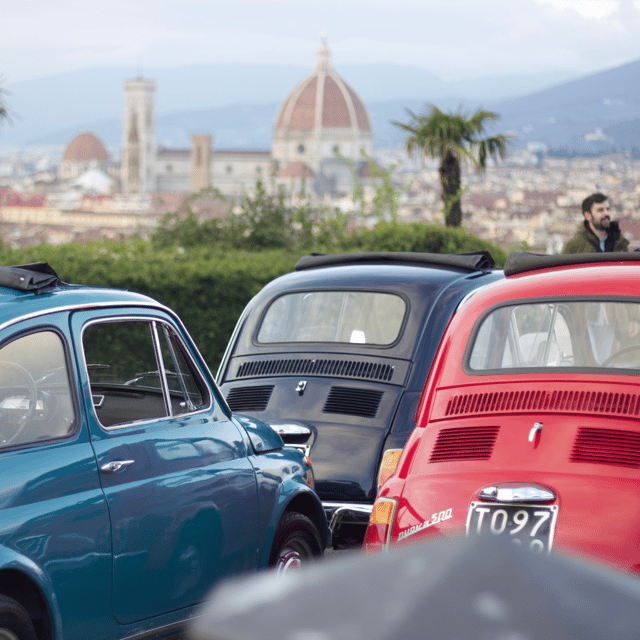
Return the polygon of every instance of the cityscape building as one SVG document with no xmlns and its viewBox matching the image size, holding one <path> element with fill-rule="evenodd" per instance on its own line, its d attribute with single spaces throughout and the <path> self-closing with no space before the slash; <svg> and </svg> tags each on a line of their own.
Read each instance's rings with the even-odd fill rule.
<svg viewBox="0 0 640 640">
<path fill-rule="evenodd" d="M 19 150 L 0 158 L 0 238 L 13 246 L 80 241 L 103 237 L 118 239 L 136 233 L 148 238 L 165 212 L 178 211 L 190 195 L 212 186 L 225 197 L 219 202 L 212 193 L 190 201 L 191 210 L 201 216 L 222 217 L 261 180 L 267 189 L 280 184 L 293 200 L 303 192 L 317 204 L 327 204 L 348 213 L 362 209 L 361 225 L 375 197 L 375 183 L 367 159 L 391 172 L 392 183 L 399 193 L 398 217 L 400 221 L 444 224 L 437 161 L 407 156 L 404 150 L 375 148 L 371 118 L 361 97 L 333 70 L 326 40 L 323 36 L 314 68 L 285 97 L 275 114 L 271 149 L 216 149 L 214 132 L 193 133 L 189 148 L 169 148 L 156 144 L 156 82 L 141 77 L 123 82 L 122 145 L 120 162 L 112 158 L 98 137 L 87 130 L 73 137 L 62 155 L 53 149 Z M 527 150 L 512 150 L 506 160 L 479 173 L 469 167 L 463 167 L 463 229 L 504 248 L 527 249 L 544 253 L 557 253 L 582 219 L 581 199 L 598 189 L 610 197 L 614 215 L 633 248 L 640 245 L 640 161 L 630 152 L 556 158 L 547 148 L 532 143 Z M 362 186 L 362 203 L 353 202 L 353 188 L 356 181 Z"/>
<path fill-rule="evenodd" d="M 299 192 L 304 183 L 318 198 L 343 197 L 353 191 L 354 178 L 368 183 L 367 164 L 363 154 L 372 157 L 374 153 L 373 134 L 370 117 L 361 98 L 333 69 L 325 36 L 323 36 L 314 69 L 288 94 L 278 110 L 275 120 L 271 150 L 233 150 L 215 149 L 212 134 L 197 134 L 192 136 L 191 149 L 158 148 L 155 164 L 155 192 L 195 192 L 206 186 L 213 186 L 226 196 L 236 197 L 252 189 L 258 179 L 264 180 L 273 174 L 277 183 L 285 185 L 293 192 Z M 125 126 L 130 117 L 125 105 Z"/>
<path fill-rule="evenodd" d="M 373 133 L 369 115 L 364 104 L 357 94 L 335 71 L 331 63 L 326 39 L 323 35 L 315 69 L 291 91 L 278 110 L 273 133 L 272 156 L 279 169 L 279 177 L 284 178 L 303 178 L 309 180 L 317 196 L 347 194 L 353 190 L 354 172 L 360 178 L 366 177 L 362 169 L 368 166 L 363 154 L 372 157 L 374 152 Z"/>
<path fill-rule="evenodd" d="M 122 153 L 121 169 L 122 173 L 122 193 L 146 193 L 155 191 L 156 184 L 155 179 L 156 146 L 155 123 L 155 99 L 156 83 L 150 80 L 139 77 L 135 79 L 124 81 L 124 107 Z"/>
<path fill-rule="evenodd" d="M 73 138 L 67 147 L 60 163 L 58 174 L 61 180 L 71 180 L 77 178 L 85 172 L 93 169 L 97 169 L 105 173 L 109 172 L 111 164 L 111 160 L 109 154 L 101 140 L 91 132 L 82 132 Z"/>
</svg>

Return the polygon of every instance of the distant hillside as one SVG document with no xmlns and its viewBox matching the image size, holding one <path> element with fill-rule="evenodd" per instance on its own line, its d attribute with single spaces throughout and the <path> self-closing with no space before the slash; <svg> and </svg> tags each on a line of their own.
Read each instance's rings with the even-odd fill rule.
<svg viewBox="0 0 640 640">
<path fill-rule="evenodd" d="M 627 149 L 640 148 L 640 139 L 638 135 L 638 120 L 640 116 L 640 59 L 616 68 L 570 81 L 518 98 L 488 103 L 488 107 L 500 113 L 499 127 L 503 130 L 512 129 L 517 132 L 520 146 L 530 142 L 542 142 L 553 148 L 562 148 L 585 151 L 593 151 L 604 148 Z M 594 133 L 601 128 L 604 140 L 585 141 L 585 134 Z"/>
<path fill-rule="evenodd" d="M 157 82 L 156 107 L 159 124 L 159 139 L 179 145 L 188 144 L 189 112 L 199 123 L 195 130 L 213 133 L 222 147 L 263 147 L 270 144 L 270 131 L 277 107 L 296 84 L 312 71 L 314 59 L 305 66 L 214 65 L 185 67 L 177 69 L 144 69 L 142 75 Z M 0 127 L 0 146 L 27 146 L 49 144 L 65 145 L 80 131 L 89 130 L 101 136 L 107 146 L 120 149 L 121 125 L 124 81 L 140 74 L 136 69 L 108 67 L 55 75 L 35 80 L 7 84 L 7 100 L 13 116 L 13 124 Z M 377 64 L 373 65 L 348 65 L 335 68 L 357 92 L 376 116 L 372 116 L 384 130 L 388 119 L 403 116 L 405 105 L 452 99 L 456 104 L 463 100 L 497 99 L 525 93 L 529 90 L 551 85 L 558 77 L 546 75 L 498 76 L 448 83 L 424 69 L 409 66 Z M 235 116 L 238 111 L 248 116 L 246 130 L 236 136 L 241 124 Z M 389 105 L 389 115 L 385 114 L 382 103 Z"/>
<path fill-rule="evenodd" d="M 640 60 L 606 71 L 573 80 L 547 77 L 480 78 L 455 84 L 447 83 L 424 69 L 395 65 L 358 65 L 341 67 L 336 69 L 364 100 L 371 115 L 377 148 L 400 147 L 404 142 L 404 133 L 390 121 L 406 121 L 406 107 L 418 113 L 427 102 L 435 102 L 442 109 L 455 109 L 461 104 L 469 113 L 481 106 L 502 114 L 494 130 L 516 132 L 519 148 L 531 143 L 542 143 L 553 149 L 580 151 L 640 148 L 640 64 Z M 224 65 L 164 70 L 145 70 L 144 75 L 157 81 L 157 136 L 159 144 L 174 147 L 189 147 L 191 133 L 212 133 L 217 149 L 270 149 L 273 123 L 278 106 L 294 86 L 311 71 L 311 64 L 307 67 L 253 66 Z M 0 146 L 65 145 L 80 131 L 90 130 L 101 138 L 114 155 L 119 155 L 121 144 L 122 85 L 124 80 L 137 75 L 122 67 L 83 71 L 7 85 L 9 106 L 14 113 L 14 124 L 0 127 Z M 538 89 L 515 98 L 527 86 Z"/>
</svg>

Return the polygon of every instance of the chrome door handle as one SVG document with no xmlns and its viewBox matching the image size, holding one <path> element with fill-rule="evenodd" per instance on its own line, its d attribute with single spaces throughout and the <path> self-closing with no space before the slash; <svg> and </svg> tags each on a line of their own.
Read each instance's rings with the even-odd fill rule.
<svg viewBox="0 0 640 640">
<path fill-rule="evenodd" d="M 115 472 L 119 471 L 133 464 L 135 460 L 123 460 L 119 461 L 113 461 L 105 464 L 100 467 L 101 471 L 106 473 Z"/>
</svg>

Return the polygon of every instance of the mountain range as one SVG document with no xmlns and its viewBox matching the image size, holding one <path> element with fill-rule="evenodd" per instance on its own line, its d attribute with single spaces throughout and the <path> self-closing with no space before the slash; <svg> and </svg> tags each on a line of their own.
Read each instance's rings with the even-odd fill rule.
<svg viewBox="0 0 640 640">
<path fill-rule="evenodd" d="M 116 158 L 120 153 L 122 124 L 123 80 L 139 75 L 156 80 L 157 143 L 169 147 L 189 147 L 191 133 L 213 133 L 216 149 L 269 149 L 276 111 L 291 89 L 312 70 L 301 66 L 213 65 L 166 69 L 150 69 L 136 74 L 125 68 L 95 68 L 5 85 L 5 100 L 13 122 L 0 126 L 0 147 L 66 146 L 76 134 L 86 130 L 98 135 Z M 501 114 L 491 131 L 515 133 L 515 146 L 544 145 L 550 149 L 577 152 L 640 148 L 640 60 L 583 77 L 569 78 L 557 75 L 521 76 L 496 76 L 448 83 L 422 68 L 394 65 L 355 65 L 335 68 L 363 99 L 370 113 L 377 148 L 403 147 L 404 133 L 391 121 L 407 121 L 406 108 L 419 114 L 429 102 L 446 111 L 460 108 L 469 113 L 480 107 Z"/>
</svg>

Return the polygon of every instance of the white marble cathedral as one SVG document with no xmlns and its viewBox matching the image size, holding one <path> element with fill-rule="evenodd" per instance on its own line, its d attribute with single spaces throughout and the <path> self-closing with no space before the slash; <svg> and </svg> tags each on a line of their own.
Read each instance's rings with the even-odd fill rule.
<svg viewBox="0 0 640 640">
<path fill-rule="evenodd" d="M 373 133 L 367 109 L 357 94 L 333 69 L 326 40 L 323 36 L 315 67 L 286 97 L 275 117 L 272 150 L 240 151 L 215 149 L 212 134 L 193 134 L 191 149 L 157 148 L 155 134 L 155 82 L 140 78 L 126 81 L 124 87 L 123 143 L 121 173 L 123 193 L 156 193 L 195 192 L 212 185 L 227 196 L 238 196 L 254 187 L 258 178 L 267 182 L 271 175 L 295 192 L 304 187 L 323 199 L 349 194 L 353 187 L 353 170 L 364 183 L 370 177 L 362 152 L 371 157 L 373 153 Z M 348 159 L 350 167 L 339 156 Z"/>
</svg>

